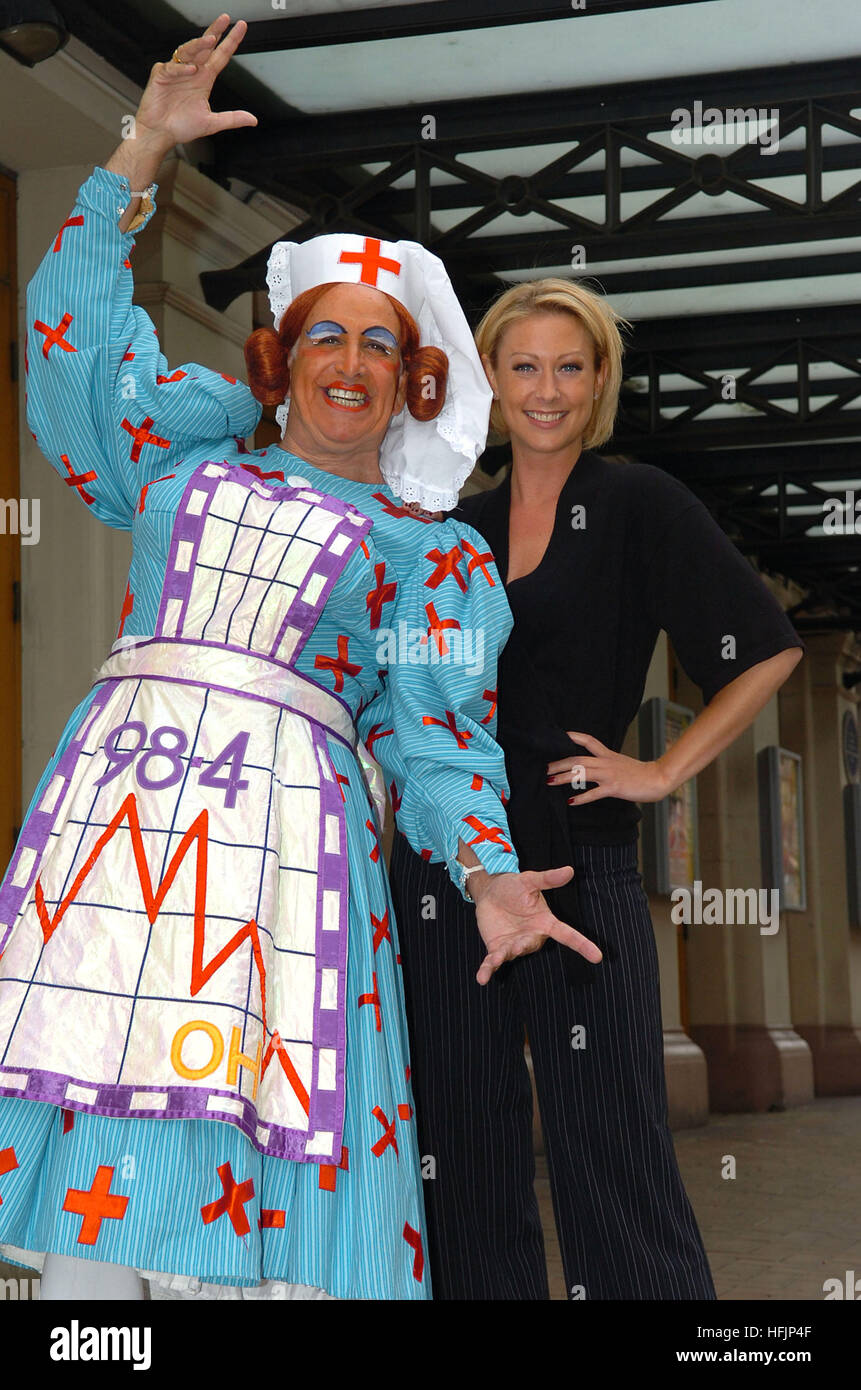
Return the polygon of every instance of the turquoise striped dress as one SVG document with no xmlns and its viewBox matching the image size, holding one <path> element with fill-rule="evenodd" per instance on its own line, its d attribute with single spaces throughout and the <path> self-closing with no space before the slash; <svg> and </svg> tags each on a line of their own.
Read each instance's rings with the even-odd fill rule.
<svg viewBox="0 0 861 1390">
<path fill-rule="evenodd" d="M 338 1298 L 426 1299 L 432 1295 L 424 1248 L 422 1176 L 432 1181 L 436 1156 L 417 1153 L 397 933 L 376 823 L 354 748 L 345 737 L 326 733 L 325 750 L 343 799 L 347 937 L 342 1012 L 345 1035 L 340 1152 L 280 1157 L 248 1120 L 262 1067 L 249 1046 L 218 1075 L 219 1118 L 190 1117 L 206 1067 L 171 1053 L 187 1086 L 171 1092 L 126 1055 L 110 1085 L 65 1063 L 74 1039 L 101 1047 L 102 999 L 115 1009 L 152 1007 L 144 974 L 120 999 L 101 918 L 122 915 L 120 955 L 144 928 L 143 876 L 117 868 L 109 908 L 86 903 L 93 934 L 67 949 L 78 887 L 61 900 L 40 887 L 78 829 L 74 815 L 50 833 L 32 865 L 23 852 L 96 706 L 102 684 L 75 709 L 33 799 L 0 902 L 0 1250 L 25 1265 L 46 1251 L 132 1266 L 177 1289 L 311 1286 Z M 382 769 L 398 823 L 418 853 L 452 864 L 462 836 L 492 872 L 517 870 L 502 802 L 506 791 L 503 757 L 494 740 L 496 659 L 512 623 L 501 582 L 482 539 L 467 526 L 414 516 L 383 485 L 345 481 L 275 447 L 248 452 L 243 441 L 256 427 L 260 410 L 244 384 L 194 364 L 169 369 L 148 316 L 132 304 L 131 237 L 116 226 L 129 195 L 128 181 L 97 167 L 43 261 L 28 291 L 28 418 L 42 452 L 100 521 L 133 532 L 133 557 L 120 622 L 121 644 L 145 643 L 164 628 L 179 516 L 209 469 L 222 490 L 251 489 L 269 517 L 300 500 L 356 522 L 356 534 L 290 668 L 339 701 Z M 203 766 L 212 796 L 242 807 L 240 753 L 228 764 L 175 755 L 183 788 L 170 834 L 187 829 Z M 142 788 L 152 784 L 107 737 L 79 758 L 106 796 L 134 775 Z M 243 820 L 224 814 L 235 840 L 219 843 L 217 891 L 242 880 Z M 193 564 L 194 581 L 219 588 L 234 576 L 228 562 L 200 549 Z M 175 978 L 157 1006 L 165 1013 L 188 996 L 183 949 L 177 944 Z M 276 789 L 283 822 L 305 814 L 283 775 Z M 242 941 L 224 968 L 240 960 L 253 983 L 252 943 Z M 240 659 L 230 638 L 209 643 L 215 661 Z M 265 950 L 283 925 L 258 913 Z M 168 1064 L 153 1040 L 153 1071 Z M 271 796 L 272 768 L 256 768 Z M 165 1109 L 140 1114 L 141 1097 Z M 94 989 L 90 966 L 109 982 Z"/>
</svg>

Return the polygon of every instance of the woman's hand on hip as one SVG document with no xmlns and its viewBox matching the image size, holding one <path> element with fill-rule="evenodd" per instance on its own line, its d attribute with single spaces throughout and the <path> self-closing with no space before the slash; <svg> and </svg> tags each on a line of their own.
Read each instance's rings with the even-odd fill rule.
<svg viewBox="0 0 861 1390">
<path fill-rule="evenodd" d="M 571 756 L 547 764 L 547 781 L 550 786 L 570 786 L 584 788 L 588 782 L 596 784 L 588 790 L 582 790 L 569 798 L 569 805 L 577 806 L 609 797 L 638 802 L 653 802 L 661 800 L 673 790 L 659 761 L 642 761 L 611 750 L 592 735 L 568 730 L 568 737 L 590 751 L 588 756 Z"/>
<path fill-rule="evenodd" d="M 202 36 L 189 39 L 179 46 L 177 57 L 183 61 L 168 60 L 154 65 L 136 116 L 136 137 L 162 143 L 167 151 L 173 146 L 231 129 L 257 125 L 257 119 L 252 113 L 243 110 L 215 113 L 210 109 L 209 98 L 214 82 L 233 56 L 247 30 L 246 21 L 238 21 L 231 30 L 229 16 L 223 13 L 210 25 Z"/>
<path fill-rule="evenodd" d="M 488 952 L 476 976 L 479 984 L 486 984 L 494 973 L 504 962 L 539 950 L 550 937 L 583 955 L 586 960 L 597 964 L 603 955 L 597 946 L 572 927 L 558 920 L 547 905 L 541 890 L 560 887 L 574 877 L 571 866 L 540 872 L 505 873 L 488 876 L 476 901 L 477 926 Z"/>
</svg>

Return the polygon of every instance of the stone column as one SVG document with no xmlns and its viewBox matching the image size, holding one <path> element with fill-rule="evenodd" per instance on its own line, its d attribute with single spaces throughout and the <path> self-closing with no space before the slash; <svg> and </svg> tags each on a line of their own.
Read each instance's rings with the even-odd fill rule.
<svg viewBox="0 0 861 1390">
<path fill-rule="evenodd" d="M 806 657 L 780 692 L 780 717 L 784 744 L 801 753 L 806 784 L 807 911 L 787 914 L 793 1018 L 797 1032 L 807 1041 L 813 1055 L 816 1095 L 861 1094 L 861 932 L 849 926 L 844 846 L 842 790 L 847 781 L 841 753 L 841 730 L 844 711 L 858 709 L 857 689 L 850 693 L 842 686 L 842 670 L 857 670 L 861 653 L 852 638 L 841 632 L 808 637 Z"/>
<path fill-rule="evenodd" d="M 778 1110 L 813 1099 L 812 1061 L 808 1045 L 793 1029 L 790 1002 L 787 914 L 781 914 L 779 931 L 772 935 L 761 934 L 759 923 L 689 926 L 688 955 L 691 1037 L 703 1048 L 708 1064 L 711 1109 L 717 1112 Z M 759 746 L 779 741 L 776 696 L 747 730 L 698 777 L 700 844 L 700 877 L 704 889 L 759 889 L 762 885 L 756 756 Z M 679 682 L 679 702 L 693 704 L 694 689 L 682 673 Z"/>
</svg>

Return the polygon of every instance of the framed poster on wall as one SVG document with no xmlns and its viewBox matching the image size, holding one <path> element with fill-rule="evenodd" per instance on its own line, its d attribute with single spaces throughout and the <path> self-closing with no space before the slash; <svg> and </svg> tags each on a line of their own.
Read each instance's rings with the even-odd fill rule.
<svg viewBox="0 0 861 1390">
<path fill-rule="evenodd" d="M 647 892 L 668 896 L 676 888 L 691 889 L 699 873 L 699 853 L 696 780 L 692 777 L 660 802 L 643 804 L 642 848 L 643 852 L 643 879 Z M 657 760 L 690 726 L 696 717 L 694 711 L 658 696 L 642 703 L 638 723 L 640 759 Z"/>
<path fill-rule="evenodd" d="M 780 910 L 806 911 L 806 879 L 803 811 L 804 807 L 801 756 L 774 745 L 761 750 L 757 756 L 759 792 L 760 832 L 763 881 L 765 887 L 780 890 Z"/>
</svg>

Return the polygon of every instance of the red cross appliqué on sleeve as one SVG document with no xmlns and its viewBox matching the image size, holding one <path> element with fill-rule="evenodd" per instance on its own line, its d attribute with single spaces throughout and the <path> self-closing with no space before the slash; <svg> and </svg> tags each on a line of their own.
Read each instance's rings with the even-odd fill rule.
<svg viewBox="0 0 861 1390">
<path fill-rule="evenodd" d="M 383 729 L 381 723 L 378 723 L 373 725 L 364 740 L 366 749 L 373 756 L 377 756 L 374 752 L 374 744 L 381 738 L 393 735 L 394 728 Z"/>
<path fill-rule="evenodd" d="M 464 822 L 477 832 L 476 837 L 471 841 L 467 842 L 469 847 L 485 842 L 489 842 L 498 845 L 506 852 L 512 852 L 512 847 L 504 838 L 501 828 L 487 826 L 476 816 L 471 814 L 463 817 Z"/>
<path fill-rule="evenodd" d="M 443 554 L 437 547 L 426 554 L 426 558 L 435 564 L 435 569 L 429 578 L 424 581 L 426 587 L 437 588 L 449 574 L 453 577 L 461 590 L 465 593 L 468 587 L 467 581 L 458 568 L 464 554 L 458 545 Z"/>
<path fill-rule="evenodd" d="M 488 690 L 483 691 L 482 698 L 489 701 L 491 706 L 486 716 L 480 721 L 482 725 L 488 724 L 496 713 L 497 705 L 497 690 Z"/>
<path fill-rule="evenodd" d="M 244 1205 L 254 1198 L 253 1180 L 249 1179 L 240 1184 L 236 1183 L 233 1177 L 230 1162 L 217 1167 L 217 1173 L 222 1185 L 223 1193 L 217 1200 L 201 1208 L 201 1214 L 204 1224 L 210 1224 L 226 1213 L 237 1236 L 246 1236 L 250 1231 L 250 1226 Z"/>
<path fill-rule="evenodd" d="M 366 595 L 366 605 L 370 615 L 370 628 L 373 630 L 379 628 L 383 605 L 392 601 L 395 597 L 397 586 L 395 582 L 385 582 L 385 562 L 375 563 L 374 572 L 376 587 Z"/>
<path fill-rule="evenodd" d="M 339 635 L 337 639 L 338 657 L 335 658 L 318 653 L 315 658 L 315 668 L 331 671 L 334 677 L 334 689 L 337 694 L 344 690 L 344 673 L 354 677 L 362 670 L 362 666 L 350 662 L 348 653 L 349 637 L 344 635 Z"/>
<path fill-rule="evenodd" d="M 68 1189 L 61 1210 L 82 1216 L 83 1220 L 77 1240 L 80 1244 L 93 1245 L 97 1242 L 103 1219 L 124 1220 L 130 1197 L 109 1193 L 115 1168 L 99 1165 L 91 1189 L 87 1190 Z"/>
<path fill-rule="evenodd" d="M 160 385 L 164 384 L 168 384 L 180 381 L 186 378 L 188 374 L 180 369 L 176 369 L 171 375 L 161 375 L 157 374 L 156 379 L 156 383 Z"/>
<path fill-rule="evenodd" d="M 423 725 L 438 725 L 449 730 L 455 738 L 459 748 L 466 749 L 469 741 L 473 736 L 469 730 L 458 730 L 456 726 L 456 719 L 453 711 L 445 710 L 446 719 L 444 720 L 425 715 L 422 720 Z"/>
<path fill-rule="evenodd" d="M 72 353 L 78 350 L 65 340 L 65 335 L 73 320 L 73 316 L 66 312 L 57 328 L 53 329 L 39 320 L 34 322 L 34 328 L 46 335 L 42 348 L 43 355 L 47 360 L 51 348 L 57 345 L 67 352 Z"/>
<path fill-rule="evenodd" d="M 84 217 L 80 215 L 70 218 L 63 224 L 58 233 L 53 249 L 55 254 L 61 250 L 64 231 L 68 228 L 84 226 Z"/>
<path fill-rule="evenodd" d="M 435 524 L 435 518 L 431 516 L 417 513 L 404 506 L 399 506 L 388 498 L 382 493 L 373 493 L 372 498 L 381 504 L 382 508 L 387 515 L 397 518 L 408 518 L 419 521 L 425 524 Z"/>
<path fill-rule="evenodd" d="M 134 441 L 130 456 L 132 462 L 139 462 L 143 445 L 152 444 L 161 448 L 169 448 L 171 441 L 150 433 L 150 428 L 154 423 L 154 418 L 147 416 L 139 427 L 134 427 L 126 417 L 122 421 L 120 426 L 133 436 Z"/>
<path fill-rule="evenodd" d="M 97 480 L 97 474 L 95 470 L 91 469 L 84 473 L 75 474 L 67 455 L 64 454 L 60 456 L 69 476 L 65 481 L 67 485 L 76 489 L 84 502 L 88 505 L 92 505 L 96 498 L 83 488 L 85 483 Z"/>
<path fill-rule="evenodd" d="M 462 538 L 462 546 L 465 553 L 470 557 L 467 564 L 468 574 L 472 574 L 473 570 L 478 568 L 484 576 L 490 586 L 495 587 L 495 581 L 487 569 L 487 564 L 494 562 L 494 557 L 490 551 L 480 553 L 467 539 Z"/>
<path fill-rule="evenodd" d="M 386 270 L 399 277 L 402 264 L 394 259 L 381 257 L 381 240 L 376 238 L 365 237 L 363 251 L 342 251 L 338 263 L 361 265 L 360 282 L 376 288 L 379 270 Z"/>
<path fill-rule="evenodd" d="M 153 480 L 143 485 L 139 496 L 138 513 L 143 514 L 145 510 L 145 501 L 150 487 L 159 482 L 174 478 L 177 474 L 173 473 Z"/>
<path fill-rule="evenodd" d="M 446 656 L 450 650 L 444 636 L 444 629 L 461 629 L 460 623 L 455 619 L 447 619 L 441 620 L 437 614 L 433 603 L 429 602 L 425 607 L 430 624 L 427 635 L 433 638 L 436 643 L 440 656 Z"/>
</svg>

